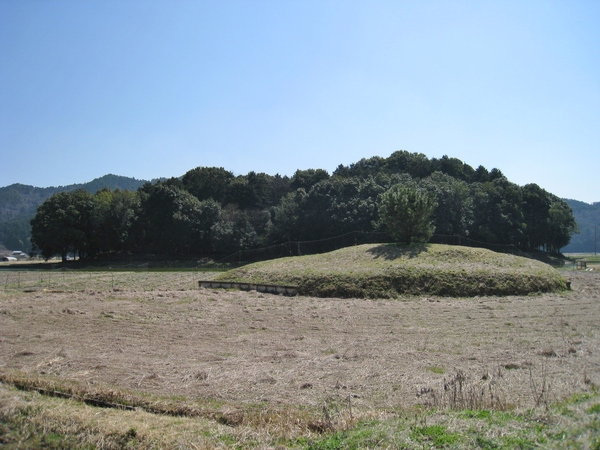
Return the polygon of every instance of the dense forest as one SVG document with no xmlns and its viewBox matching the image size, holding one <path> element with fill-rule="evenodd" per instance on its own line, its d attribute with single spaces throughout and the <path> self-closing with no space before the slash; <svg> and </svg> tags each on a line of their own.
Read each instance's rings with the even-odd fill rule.
<svg viewBox="0 0 600 450">
<path fill-rule="evenodd" d="M 44 257 L 74 253 L 83 258 L 114 254 L 157 255 L 163 257 L 222 256 L 244 249 L 258 248 L 285 242 L 323 239 L 354 231 L 387 231 L 378 213 L 384 194 L 399 185 L 425 191 L 434 198 L 435 208 L 430 220 L 436 235 L 462 236 L 492 244 L 510 244 L 522 249 L 540 249 L 555 253 L 568 244 L 577 227 L 571 208 L 566 202 L 534 184 L 519 186 L 507 180 L 498 169 L 488 170 L 480 165 L 477 170 L 455 158 L 430 159 L 422 154 L 397 151 L 387 158 L 371 157 L 346 166 L 341 165 L 331 174 L 321 169 L 299 170 L 291 177 L 252 172 L 237 176 L 224 168 L 198 167 L 177 178 L 147 183 L 135 190 L 103 188 L 94 193 L 79 189 L 55 194 L 40 205 L 32 222 L 32 242 Z"/>
</svg>

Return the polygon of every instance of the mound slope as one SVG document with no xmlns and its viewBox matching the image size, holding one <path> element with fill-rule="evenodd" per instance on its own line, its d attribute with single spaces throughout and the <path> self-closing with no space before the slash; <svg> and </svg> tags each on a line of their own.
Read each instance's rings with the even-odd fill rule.
<svg viewBox="0 0 600 450">
<path fill-rule="evenodd" d="M 226 281 L 272 284 L 296 285 L 301 295 L 324 297 L 357 298 L 394 298 L 404 295 L 428 295 L 462 297 L 484 295 L 521 295 L 539 292 L 550 292 L 566 289 L 566 282 L 558 272 L 549 265 L 527 258 L 493 252 L 487 249 L 428 244 L 401 246 L 390 244 L 367 244 L 346 248 L 323 254 L 284 258 L 256 263 L 226 272 L 216 279 Z"/>
</svg>

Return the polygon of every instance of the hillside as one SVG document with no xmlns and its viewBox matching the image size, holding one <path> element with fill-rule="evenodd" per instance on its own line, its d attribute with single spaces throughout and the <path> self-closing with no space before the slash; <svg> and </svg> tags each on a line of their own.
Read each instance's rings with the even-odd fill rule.
<svg viewBox="0 0 600 450">
<path fill-rule="evenodd" d="M 366 244 L 346 248 L 323 254 L 284 258 L 252 264 L 229 271 L 218 277 L 217 281 L 229 281 L 267 284 L 296 285 L 300 294 L 321 297 L 364 298 L 392 298 L 404 295 L 432 295 L 460 297 L 484 295 L 523 295 L 539 292 L 550 292 L 566 288 L 565 281 L 559 273 L 549 265 L 531 259 L 493 252 L 487 249 L 428 244 L 401 246 L 390 244 Z"/>
<path fill-rule="evenodd" d="M 12 250 L 22 250 L 27 252 L 31 249 L 29 245 L 30 227 L 29 222 L 36 212 L 38 206 L 55 193 L 83 189 L 92 193 L 106 187 L 111 189 L 136 190 L 147 181 L 133 178 L 109 174 L 82 184 L 75 184 L 63 186 L 43 188 L 20 184 L 14 184 L 0 188 L 0 248 L 5 247 Z"/>
<path fill-rule="evenodd" d="M 600 232 L 600 202 L 596 202 L 592 204 L 570 199 L 565 199 L 568 205 L 572 208 L 573 214 L 579 227 L 579 234 L 574 234 L 569 245 L 562 249 L 562 253 L 590 253 L 599 249 L 597 243 Z M 594 240 L 594 239 L 596 239 L 596 246 Z"/>
</svg>

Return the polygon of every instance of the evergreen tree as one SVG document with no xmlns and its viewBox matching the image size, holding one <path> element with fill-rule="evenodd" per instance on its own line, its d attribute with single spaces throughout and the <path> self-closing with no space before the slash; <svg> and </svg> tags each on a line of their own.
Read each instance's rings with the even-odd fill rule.
<svg viewBox="0 0 600 450">
<path fill-rule="evenodd" d="M 415 242 L 426 242 L 432 235 L 435 229 L 432 223 L 431 217 L 436 206 L 435 196 L 424 189 L 412 186 L 399 184 L 394 186 L 382 195 L 379 207 L 380 218 L 386 227 L 388 233 L 396 242 L 408 244 Z"/>
</svg>

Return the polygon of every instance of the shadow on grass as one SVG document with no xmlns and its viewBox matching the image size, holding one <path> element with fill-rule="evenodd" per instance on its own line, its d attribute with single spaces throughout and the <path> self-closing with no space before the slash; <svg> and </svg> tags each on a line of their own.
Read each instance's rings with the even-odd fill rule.
<svg viewBox="0 0 600 450">
<path fill-rule="evenodd" d="M 368 250 L 367 253 L 371 254 L 376 258 L 383 258 L 387 260 L 394 260 L 400 258 L 406 258 L 404 257 L 412 258 L 416 257 L 423 252 L 427 252 L 428 248 L 428 244 L 414 244 L 410 245 L 388 244 L 382 244 Z"/>
</svg>

